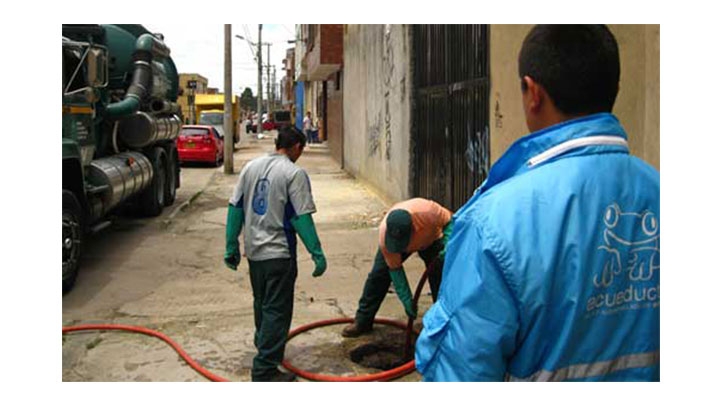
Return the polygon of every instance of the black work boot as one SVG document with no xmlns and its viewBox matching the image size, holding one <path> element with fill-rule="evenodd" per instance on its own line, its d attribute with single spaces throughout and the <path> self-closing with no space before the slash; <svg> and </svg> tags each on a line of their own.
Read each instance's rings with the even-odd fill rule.
<svg viewBox="0 0 720 405">
<path fill-rule="evenodd" d="M 253 377 L 252 381 L 257 382 L 292 382 L 296 381 L 297 377 L 295 374 L 288 372 L 283 372 L 277 369 L 267 374 L 262 376 L 262 378 Z"/>
<path fill-rule="evenodd" d="M 284 372 L 278 370 L 276 374 L 272 377 L 271 377 L 269 381 L 272 382 L 292 382 L 296 381 L 297 377 L 294 373 L 286 372 L 288 373 Z"/>
<path fill-rule="evenodd" d="M 368 333 L 372 331 L 372 325 L 365 327 L 361 326 L 356 321 L 349 325 L 342 330 L 342 336 L 348 338 L 353 338 Z"/>
</svg>

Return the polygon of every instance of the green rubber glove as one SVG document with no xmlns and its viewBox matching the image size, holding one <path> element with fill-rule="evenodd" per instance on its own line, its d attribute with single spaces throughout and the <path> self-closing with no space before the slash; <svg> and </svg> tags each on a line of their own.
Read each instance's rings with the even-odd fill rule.
<svg viewBox="0 0 720 405">
<path fill-rule="evenodd" d="M 229 204 L 228 209 L 226 225 L 226 246 L 224 260 L 226 266 L 235 272 L 240 262 L 240 255 L 238 239 L 244 222 L 244 213 L 242 208 Z"/>
<path fill-rule="evenodd" d="M 443 236 L 442 240 L 443 244 L 443 247 L 438 256 L 439 260 L 444 261 L 445 256 L 449 240 L 452 233 L 453 228 L 454 224 L 454 219 L 450 218 L 452 219 L 446 225 L 443 229 Z"/>
<path fill-rule="evenodd" d="M 404 270 L 401 266 L 399 269 L 390 269 L 389 272 L 398 297 L 403 304 L 406 314 L 411 318 L 416 318 L 416 312 L 413 307 L 412 300 L 412 296 Z"/>
<path fill-rule="evenodd" d="M 316 277 L 321 276 L 325 271 L 327 267 L 326 261 L 312 218 L 311 214 L 302 214 L 291 219 L 291 223 L 297 232 L 306 248 L 311 255 L 312 259 L 315 264 L 315 269 L 311 276 Z"/>
</svg>

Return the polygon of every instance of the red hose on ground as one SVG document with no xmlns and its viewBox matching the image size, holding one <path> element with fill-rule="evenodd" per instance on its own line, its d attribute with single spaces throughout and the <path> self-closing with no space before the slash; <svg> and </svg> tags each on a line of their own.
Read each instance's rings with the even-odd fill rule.
<svg viewBox="0 0 720 405">
<path fill-rule="evenodd" d="M 191 367 L 205 377 L 214 382 L 228 382 L 229 380 L 214 374 L 204 368 L 191 358 L 187 354 L 177 343 L 162 333 L 144 327 L 118 324 L 85 324 L 87 325 L 66 326 L 62 328 L 62 334 L 84 331 L 99 330 L 117 330 L 144 334 L 155 337 L 169 344 L 181 357 Z M 284 359 L 282 365 L 288 370 L 305 379 L 316 381 L 343 382 L 388 381 L 407 375 L 415 370 L 415 361 L 412 360 L 396 368 L 378 373 L 358 376 L 335 376 L 308 372 L 297 368 Z M 338 318 L 334 319 L 323 320 L 298 327 L 290 332 L 287 339 L 288 341 L 299 334 L 315 328 L 341 323 L 349 323 L 354 322 L 354 318 Z M 374 322 L 398 327 L 407 331 L 407 338 L 406 342 L 410 342 L 414 332 L 411 318 L 406 324 L 402 322 L 383 318 L 376 318 Z M 416 309 L 420 293 L 429 273 L 434 266 L 430 265 L 425 271 L 418 284 L 413 300 L 413 305 Z"/>
<path fill-rule="evenodd" d="M 282 363 L 283 367 L 301 377 L 309 380 L 331 382 L 356 382 L 379 381 L 389 381 L 407 375 L 415 370 L 415 361 L 412 360 L 396 368 L 378 373 L 358 376 L 335 376 L 331 375 L 314 373 L 299 369 L 291 364 L 286 358 Z M 412 337 L 416 334 L 413 329 L 413 324 L 414 318 L 409 317 L 407 323 L 388 319 L 376 318 L 374 322 L 398 327 L 406 330 L 405 357 L 409 357 L 409 349 L 412 344 Z M 340 323 L 350 323 L 354 322 L 354 318 L 339 318 L 320 321 L 301 326 L 291 331 L 288 336 L 288 341 L 299 334 L 315 328 Z M 434 269 L 436 261 L 433 260 L 421 277 L 416 288 L 413 300 L 413 307 L 417 313 L 417 305 L 423 287 L 429 275 Z"/>
<path fill-rule="evenodd" d="M 210 380 L 216 382 L 227 382 L 230 380 L 218 376 L 210 372 L 202 367 L 185 353 L 185 352 L 178 344 L 162 333 L 142 327 L 116 324 L 88 324 L 86 325 L 69 326 L 61 328 L 63 334 L 80 331 L 97 330 L 118 330 L 145 334 L 151 336 L 161 339 L 167 343 L 195 370 Z"/>
<path fill-rule="evenodd" d="M 358 376 L 337 376 L 324 374 L 314 373 L 299 369 L 291 364 L 286 358 L 282 363 L 283 367 L 301 377 L 309 380 L 331 382 L 357 382 L 380 381 L 389 381 L 407 375 L 415 370 L 415 361 L 412 360 L 396 368 L 389 370 L 377 373 Z M 338 318 L 315 322 L 301 326 L 291 331 L 288 336 L 288 341 L 299 334 L 312 329 L 325 326 L 341 323 L 350 323 L 354 322 L 354 318 Z M 394 326 L 405 330 L 404 322 L 381 318 L 376 318 L 374 322 Z"/>
</svg>

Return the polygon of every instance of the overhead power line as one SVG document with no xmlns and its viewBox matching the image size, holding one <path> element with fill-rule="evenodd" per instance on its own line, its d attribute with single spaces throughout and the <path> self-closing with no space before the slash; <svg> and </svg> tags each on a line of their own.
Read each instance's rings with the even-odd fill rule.
<svg viewBox="0 0 720 405">
<path fill-rule="evenodd" d="M 257 62 L 257 57 L 253 48 L 251 41 L 250 31 L 247 25 L 243 23 L 242 27 L 245 34 L 244 37 L 249 48 L 250 53 L 253 59 L 253 60 Z"/>
</svg>

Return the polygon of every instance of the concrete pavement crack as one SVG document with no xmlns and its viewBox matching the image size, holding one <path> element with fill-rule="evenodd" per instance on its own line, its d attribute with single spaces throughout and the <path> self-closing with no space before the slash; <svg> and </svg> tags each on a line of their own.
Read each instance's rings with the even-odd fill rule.
<svg viewBox="0 0 720 405">
<path fill-rule="evenodd" d="M 340 307 L 336 298 L 329 298 L 324 300 L 328 305 L 335 308 L 335 309 L 341 317 L 348 317 L 344 312 L 342 308 Z"/>
</svg>

